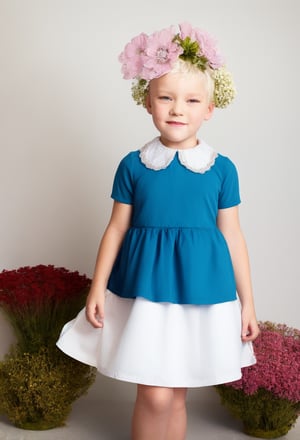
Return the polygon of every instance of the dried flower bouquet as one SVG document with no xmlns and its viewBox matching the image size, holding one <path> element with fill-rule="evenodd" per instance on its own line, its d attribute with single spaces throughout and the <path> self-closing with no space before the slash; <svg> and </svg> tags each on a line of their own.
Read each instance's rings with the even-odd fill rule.
<svg viewBox="0 0 300 440">
<path fill-rule="evenodd" d="M 243 369 L 243 376 L 239 381 L 217 386 L 216 389 L 221 398 L 221 402 L 228 408 L 233 415 L 242 420 L 245 432 L 250 435 L 261 438 L 275 438 L 285 435 L 294 425 L 299 415 L 300 409 L 300 331 L 282 324 L 278 324 L 270 322 L 259 322 L 261 333 L 254 343 L 254 348 L 257 360 L 257 364 Z"/>
<path fill-rule="evenodd" d="M 0 273 L 0 305 L 15 331 L 17 340 L 15 344 L 0 363 L 0 413 L 5 414 L 13 424 L 24 429 L 48 429 L 63 425 L 71 409 L 72 403 L 87 391 L 95 379 L 96 370 L 70 358 L 57 349 L 55 345 L 63 325 L 74 317 L 84 305 L 87 292 L 91 282 L 85 275 L 52 266 L 39 265 L 32 267 L 23 267 L 16 270 L 4 271 Z"/>
</svg>

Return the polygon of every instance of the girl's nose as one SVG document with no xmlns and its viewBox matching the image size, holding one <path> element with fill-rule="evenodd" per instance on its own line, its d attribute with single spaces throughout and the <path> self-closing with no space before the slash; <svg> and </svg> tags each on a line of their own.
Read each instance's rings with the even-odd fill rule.
<svg viewBox="0 0 300 440">
<path fill-rule="evenodd" d="M 170 109 L 170 115 L 175 116 L 181 116 L 183 113 L 181 108 L 180 103 L 174 101 L 172 107 Z"/>
</svg>

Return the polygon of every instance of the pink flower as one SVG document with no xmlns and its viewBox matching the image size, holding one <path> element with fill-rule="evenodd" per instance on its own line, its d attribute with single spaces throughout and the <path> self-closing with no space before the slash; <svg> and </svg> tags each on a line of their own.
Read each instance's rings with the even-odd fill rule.
<svg viewBox="0 0 300 440">
<path fill-rule="evenodd" d="M 122 71 L 124 79 L 132 79 L 138 77 L 140 77 L 143 69 L 145 49 L 146 49 L 148 37 L 145 33 L 141 33 L 141 34 L 133 38 L 130 43 L 126 44 L 124 51 L 119 55 L 119 60 L 122 64 Z"/>
<path fill-rule="evenodd" d="M 172 27 L 171 28 L 156 32 L 150 36 L 147 43 L 147 47 L 144 60 L 144 67 L 142 75 L 142 78 L 149 80 L 157 78 L 170 71 L 175 61 L 183 51 L 183 50 L 178 44 L 173 42 L 174 34 Z"/>
<path fill-rule="evenodd" d="M 143 33 L 135 37 L 126 45 L 124 50 L 119 56 L 119 60 L 122 64 L 122 71 L 124 79 L 143 79 L 147 81 L 157 78 L 171 71 L 177 59 L 182 55 L 184 59 L 191 61 L 193 64 L 200 65 L 205 69 L 208 65 L 213 69 L 217 69 L 223 65 L 223 60 L 218 51 L 214 40 L 209 34 L 193 27 L 188 23 L 183 23 L 179 25 L 180 32 L 178 33 L 173 26 L 154 33 L 149 36 Z"/>
<path fill-rule="evenodd" d="M 224 60 L 223 58 L 218 51 L 217 47 L 216 42 L 207 32 L 196 29 L 195 31 L 196 33 L 196 40 L 198 41 L 200 48 L 201 54 L 203 54 L 208 61 L 211 68 L 216 69 L 217 69 L 224 65 Z"/>
<path fill-rule="evenodd" d="M 180 31 L 180 36 L 183 41 L 186 37 L 190 37 L 191 41 L 196 40 L 196 33 L 195 31 L 189 23 L 185 22 L 179 25 Z"/>
<path fill-rule="evenodd" d="M 219 53 L 217 47 L 216 41 L 206 32 L 196 28 L 195 29 L 188 23 L 182 23 L 179 25 L 180 29 L 180 35 L 183 40 L 188 37 L 193 41 L 197 41 L 199 45 L 199 56 L 203 55 L 207 59 L 209 64 L 212 69 L 217 69 L 224 65 L 223 57 Z"/>
</svg>

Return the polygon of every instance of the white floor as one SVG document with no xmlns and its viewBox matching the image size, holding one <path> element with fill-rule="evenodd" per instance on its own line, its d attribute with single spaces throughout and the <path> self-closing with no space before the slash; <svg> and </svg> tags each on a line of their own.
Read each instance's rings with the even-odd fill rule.
<svg viewBox="0 0 300 440">
<path fill-rule="evenodd" d="M 12 426 L 5 419 L 0 417 L 0 440 L 130 440 L 130 421 L 133 404 L 131 400 L 126 401 L 122 395 L 121 400 L 104 400 L 99 389 L 94 389 L 86 396 L 78 400 L 73 406 L 72 412 L 65 427 L 46 431 L 30 431 L 18 429 Z M 242 433 L 241 424 L 233 419 L 219 402 L 219 398 L 213 389 L 207 389 L 203 392 L 192 390 L 188 403 L 188 431 L 187 440 L 242 440 L 251 438 Z M 300 420 L 297 424 L 284 438 L 290 440 L 300 440 Z"/>
</svg>

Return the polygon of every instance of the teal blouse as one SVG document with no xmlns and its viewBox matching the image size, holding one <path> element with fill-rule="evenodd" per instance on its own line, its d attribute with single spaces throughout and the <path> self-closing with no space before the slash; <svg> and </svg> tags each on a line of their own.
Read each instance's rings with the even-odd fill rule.
<svg viewBox="0 0 300 440">
<path fill-rule="evenodd" d="M 131 225 L 127 232 L 109 278 L 108 287 L 113 293 L 125 298 L 143 297 L 154 302 L 206 305 L 236 300 L 236 287 L 232 264 L 227 244 L 216 223 L 218 210 L 232 207 L 240 203 L 238 175 L 235 167 L 229 158 L 216 153 L 204 171 L 193 171 L 193 164 L 185 164 L 180 157 L 180 151 L 174 151 L 169 163 L 159 168 L 143 163 L 141 151 L 133 151 L 124 157 L 118 167 L 113 183 L 112 198 L 119 202 L 132 205 L 133 209 Z M 198 150 L 201 155 L 202 141 Z"/>
</svg>

